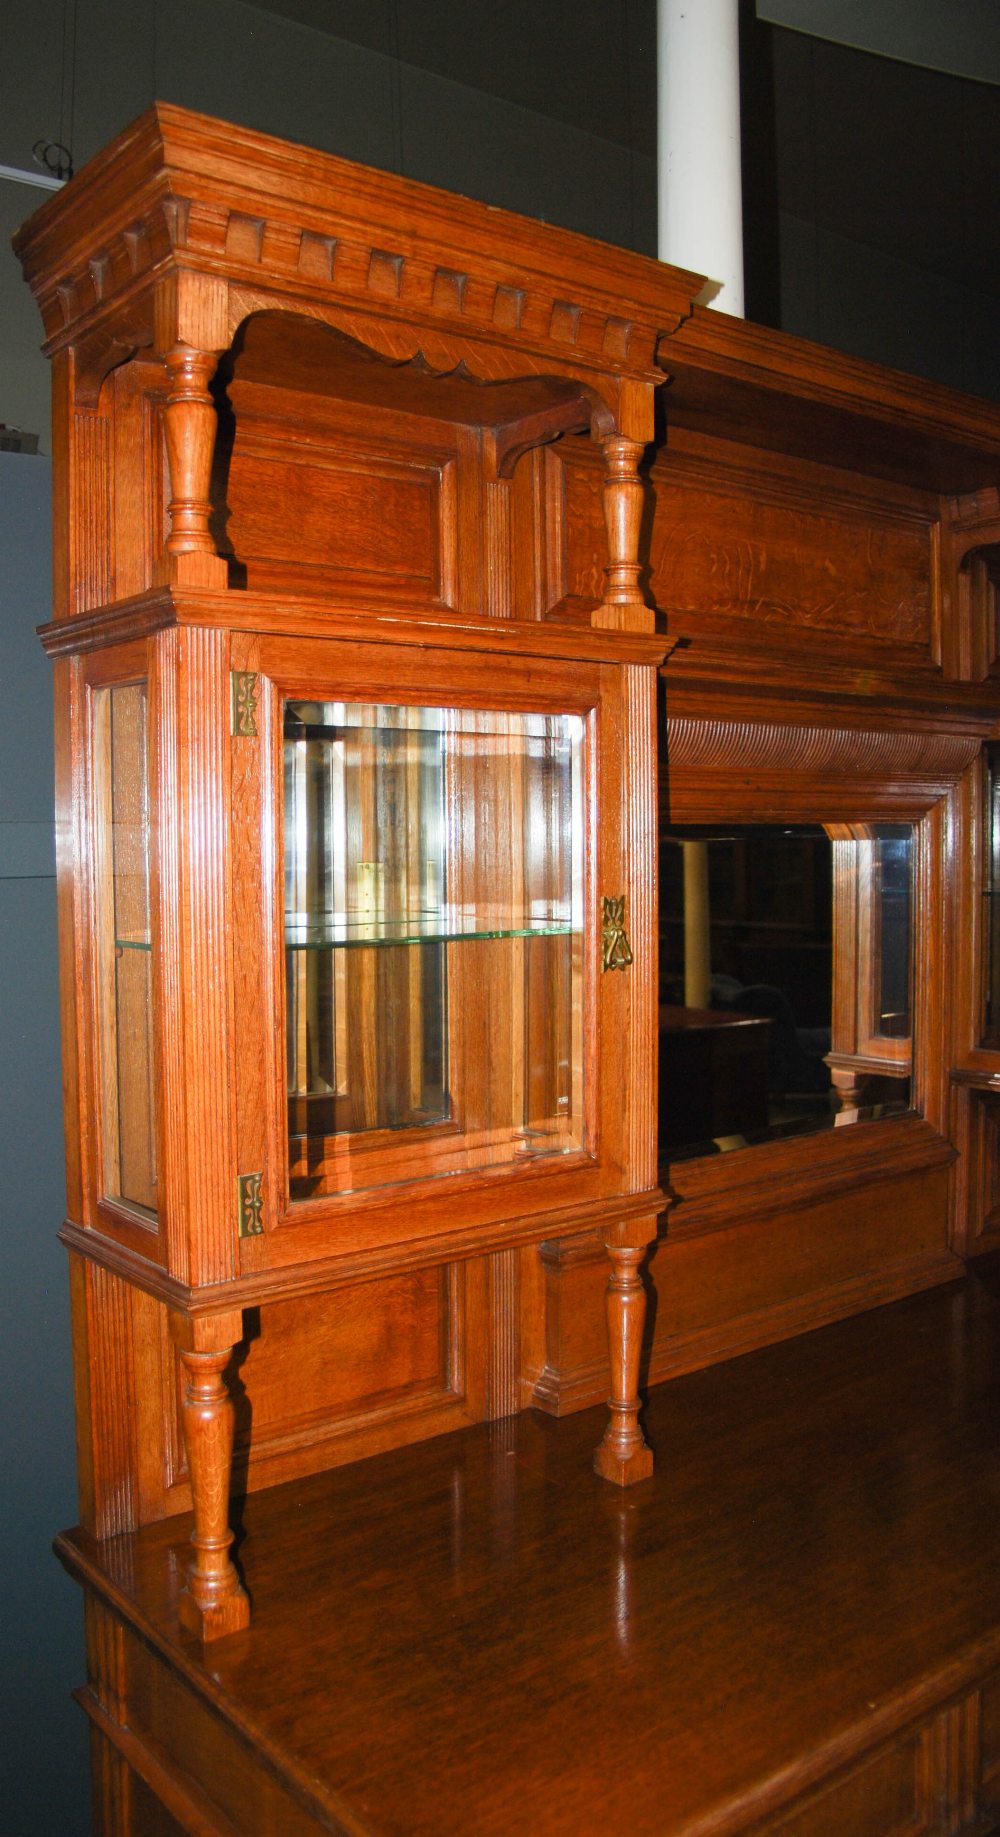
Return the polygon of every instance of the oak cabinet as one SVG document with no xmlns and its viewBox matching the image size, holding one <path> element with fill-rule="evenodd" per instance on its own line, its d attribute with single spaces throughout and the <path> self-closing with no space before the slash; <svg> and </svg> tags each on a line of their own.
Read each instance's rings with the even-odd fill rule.
<svg viewBox="0 0 1000 1837">
<path fill-rule="evenodd" d="M 60 741 L 60 878 L 71 1208 L 64 1234 L 74 1259 L 85 1498 L 101 1532 L 149 1515 L 150 1458 L 133 1432 L 104 1433 L 141 1371 L 139 1410 L 172 1471 L 191 1487 L 194 1549 L 183 1614 L 207 1638 L 244 1624 L 248 1607 L 227 1551 L 235 1373 L 247 1352 L 247 1310 L 280 1307 L 287 1321 L 352 1280 L 446 1267 L 458 1307 L 446 1365 L 484 1317 L 462 1268 L 576 1228 L 598 1229 L 609 1245 L 612 1412 L 597 1469 L 619 1485 L 645 1477 L 652 1461 L 636 1417 L 645 1290 L 636 1271 L 662 1208 L 655 1148 L 655 695 L 664 646 L 640 583 L 641 461 L 652 432 L 656 341 L 688 311 L 697 279 L 614 252 L 598 274 L 584 241 L 164 106 L 142 118 L 24 227 L 17 245 L 44 317 L 55 374 L 58 605 L 44 639 L 57 664 Z M 544 449 L 571 431 L 600 454 L 605 538 L 601 589 L 583 623 L 553 597 L 546 557 L 559 548 L 563 517 Z M 321 1350 L 300 1371 L 306 1393 Z"/>
<path fill-rule="evenodd" d="M 995 1040 L 984 1036 L 985 747 L 998 731 L 994 553 L 1000 538 L 1000 428 L 993 408 L 697 307 L 701 277 L 163 104 L 148 112 L 33 217 L 16 239 L 54 363 L 55 615 L 41 635 L 56 667 L 59 902 L 68 1209 L 82 1523 L 89 1646 L 102 1804 L 160 1802 L 195 1827 L 200 1801 L 160 1759 L 129 1785 L 131 1685 L 120 1680 L 127 1590 L 96 1578 L 139 1559 L 167 1666 L 201 1681 L 189 1641 L 257 1631 L 231 1551 L 233 1500 L 260 1491 L 258 1525 L 283 1512 L 272 1485 L 531 1407 L 558 1417 L 611 1396 L 597 1474 L 623 1488 L 652 1473 L 639 1410 L 642 1385 L 955 1278 L 964 1253 L 1000 1244 Z M 819 910 L 788 881 L 789 835 L 816 834 L 835 848 L 830 1061 L 845 1102 L 802 1089 L 828 1130 L 773 1129 L 773 1022 L 750 1005 L 738 1025 L 658 984 L 657 845 L 735 833 L 765 838 L 766 925 L 787 944 Z M 291 1588 L 276 1534 L 253 1571 L 254 1510 L 240 1555 L 263 1605 Z M 681 1042 L 709 1095 L 710 1154 L 691 1149 Z M 629 1642 L 627 1516 L 622 1514 L 613 1628 Z M 870 1119 L 846 1098 L 874 1080 L 883 1091 Z M 634 1737 L 626 1691 L 607 1741 Z M 309 1546 L 295 1575 L 321 1574 L 328 1552 Z M 553 1447 L 554 1425 L 536 1421 L 524 1446 Z M 655 1479 L 630 1500 L 673 1509 Z M 176 1513 L 194 1514 L 178 1570 Z M 186 1754 L 216 1713 L 200 1706 Z M 886 947 L 905 928 L 909 962 Z"/>
</svg>

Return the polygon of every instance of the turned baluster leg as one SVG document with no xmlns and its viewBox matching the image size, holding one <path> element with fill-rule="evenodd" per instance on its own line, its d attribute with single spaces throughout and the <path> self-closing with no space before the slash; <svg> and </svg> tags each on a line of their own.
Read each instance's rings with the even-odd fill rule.
<svg viewBox="0 0 1000 1837">
<path fill-rule="evenodd" d="M 640 1402 L 638 1391 L 639 1371 L 646 1310 L 646 1291 L 637 1269 L 646 1252 L 646 1245 L 625 1245 L 605 1240 L 612 1267 L 606 1297 L 611 1372 L 610 1419 L 602 1441 L 594 1456 L 595 1471 L 607 1480 L 622 1487 L 634 1484 L 652 1474 L 653 1456 L 638 1421 Z"/>
<path fill-rule="evenodd" d="M 608 543 L 608 554 L 603 601 L 595 617 L 600 624 L 642 628 L 652 624 L 652 616 L 646 604 L 640 583 L 641 569 L 639 547 L 645 492 L 639 469 L 645 449 L 642 443 L 617 434 L 601 443 L 605 469 L 603 500 Z"/>
<path fill-rule="evenodd" d="M 857 1108 L 864 1100 L 864 1094 L 871 1081 L 870 1071 L 853 1068 L 831 1068 L 831 1078 L 834 1098 L 838 1112 Z"/>
<path fill-rule="evenodd" d="M 234 1323 L 229 1316 L 212 1331 L 216 1323 L 175 1320 L 174 1329 L 186 1382 L 181 1416 L 193 1496 L 194 1525 L 191 1541 L 194 1554 L 178 1605 L 182 1625 L 206 1641 L 241 1629 L 249 1623 L 250 1606 L 229 1553 L 233 1535 L 228 1521 L 235 1411 L 223 1374 L 243 1325 L 239 1315 Z"/>
<path fill-rule="evenodd" d="M 217 428 L 217 414 L 209 386 L 218 361 L 218 353 L 197 350 L 180 343 L 164 353 L 162 360 L 168 377 L 168 392 L 163 412 L 165 443 L 170 484 L 169 527 L 161 569 L 166 581 L 183 585 L 224 588 L 228 580 L 228 564 L 217 553 L 210 527 L 211 505 L 211 475 Z"/>
</svg>

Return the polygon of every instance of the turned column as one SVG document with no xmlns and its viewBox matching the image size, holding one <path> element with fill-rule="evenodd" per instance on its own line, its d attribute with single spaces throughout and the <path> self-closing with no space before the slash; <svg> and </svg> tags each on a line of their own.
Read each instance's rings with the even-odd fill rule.
<svg viewBox="0 0 1000 1837">
<path fill-rule="evenodd" d="M 156 346 L 168 380 L 163 419 L 170 492 L 168 507 L 169 527 L 158 571 L 159 583 L 225 589 L 228 583 L 228 563 L 217 553 L 211 531 L 211 477 L 218 420 L 210 385 L 227 340 L 227 293 L 225 285 L 206 275 L 174 274 L 156 296 L 154 309 Z"/>
<path fill-rule="evenodd" d="M 866 1091 L 871 1081 L 872 1073 L 869 1068 L 830 1065 L 832 1091 L 838 1113 L 856 1109 L 863 1103 Z M 829 1056 L 826 1061 L 829 1066 Z M 835 1116 L 835 1123 L 839 1118 Z"/>
<path fill-rule="evenodd" d="M 181 1416 L 193 1498 L 194 1525 L 191 1537 L 193 1556 L 177 1608 L 185 1629 L 208 1641 L 243 1628 L 249 1623 L 250 1604 L 229 1553 L 233 1534 L 228 1520 L 235 1412 L 223 1372 L 242 1333 L 242 1314 L 238 1313 L 192 1321 L 172 1315 L 171 1329 L 179 1350 L 186 1385 Z"/>
<path fill-rule="evenodd" d="M 164 426 L 171 495 L 168 506 L 170 528 L 165 544 L 169 577 L 189 585 L 226 586 L 228 574 L 226 561 L 217 555 L 209 526 L 211 510 L 210 483 L 217 424 L 215 405 L 208 387 L 218 363 L 218 353 L 201 352 L 179 344 L 163 356 L 169 389 L 164 410 Z"/>
<path fill-rule="evenodd" d="M 621 1240 L 629 1235 L 619 1227 L 605 1234 L 605 1245 L 611 1264 L 606 1303 L 612 1389 L 608 1401 L 610 1415 L 604 1437 L 594 1456 L 594 1468 L 602 1477 L 620 1486 L 630 1486 L 648 1477 L 653 1471 L 653 1456 L 637 1419 L 640 1406 L 638 1386 L 646 1308 L 646 1289 L 638 1270 L 648 1245 Z"/>
<path fill-rule="evenodd" d="M 645 450 L 644 442 L 617 433 L 601 443 L 604 462 L 603 504 L 608 544 L 603 603 L 593 614 L 594 623 L 626 629 L 646 629 L 652 626 L 652 614 L 646 603 L 640 584 L 641 566 L 639 547 L 645 492 L 639 469 Z"/>
</svg>

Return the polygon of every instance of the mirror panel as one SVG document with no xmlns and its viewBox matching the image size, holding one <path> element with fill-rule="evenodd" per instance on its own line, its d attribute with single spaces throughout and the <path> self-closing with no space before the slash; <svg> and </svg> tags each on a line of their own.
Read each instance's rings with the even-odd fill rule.
<svg viewBox="0 0 1000 1837">
<path fill-rule="evenodd" d="M 986 884 L 984 888 L 986 947 L 986 980 L 983 1043 L 992 1047 L 1000 1043 L 1000 746 L 993 744 L 986 747 Z"/>
<path fill-rule="evenodd" d="M 748 1148 L 756 1143 L 906 1112 L 911 1107 L 913 830 L 909 825 L 671 825 L 663 837 L 661 868 L 660 1059 L 660 1154 L 666 1160 Z"/>
</svg>

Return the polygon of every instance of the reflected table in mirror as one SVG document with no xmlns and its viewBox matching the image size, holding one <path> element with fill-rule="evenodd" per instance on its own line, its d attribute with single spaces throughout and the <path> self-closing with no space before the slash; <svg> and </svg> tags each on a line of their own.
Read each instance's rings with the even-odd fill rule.
<svg viewBox="0 0 1000 1837">
<path fill-rule="evenodd" d="M 659 1008 L 659 1116 L 661 1152 L 732 1136 L 744 1136 L 767 1128 L 768 1043 L 771 1021 L 767 1017 L 666 1004 Z"/>
</svg>

